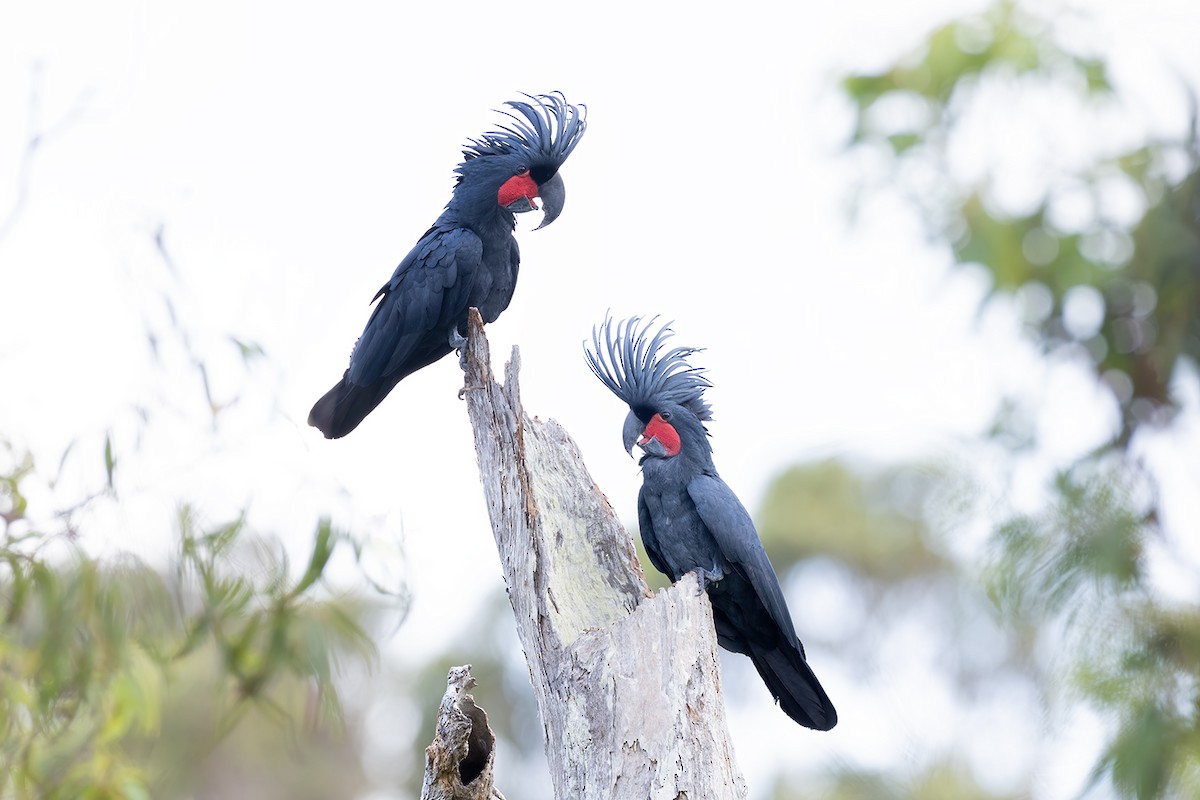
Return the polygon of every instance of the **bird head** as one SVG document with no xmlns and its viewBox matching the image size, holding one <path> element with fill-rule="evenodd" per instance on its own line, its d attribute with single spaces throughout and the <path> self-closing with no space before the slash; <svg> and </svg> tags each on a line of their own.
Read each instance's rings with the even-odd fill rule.
<svg viewBox="0 0 1200 800">
<path fill-rule="evenodd" d="M 513 121 L 470 141 L 463 152 L 464 160 L 455 171 L 459 176 L 454 199 L 479 211 L 503 209 L 511 213 L 523 213 L 538 209 L 537 199 L 542 201 L 543 218 L 538 228 L 548 226 L 561 213 L 565 200 L 565 187 L 558 170 L 576 146 L 586 129 L 586 106 L 569 105 L 560 92 L 543 95 L 525 95 L 529 101 L 511 101 L 506 104 L 513 110 L 502 112 Z"/>
<path fill-rule="evenodd" d="M 687 450 L 690 443 L 699 459 L 710 454 L 703 422 L 711 419 L 711 409 L 703 397 L 704 390 L 711 386 L 701 369 L 690 365 L 686 359 L 699 349 L 687 347 L 675 347 L 660 355 L 665 343 L 673 334 L 669 323 L 663 324 L 651 337 L 650 332 L 658 317 L 643 322 L 640 316 L 614 323 L 609 317 L 593 330 L 592 349 L 585 347 L 585 357 L 592 372 L 630 408 L 623 427 L 623 443 L 630 454 L 635 445 L 641 447 L 646 458 L 674 458 Z"/>
</svg>

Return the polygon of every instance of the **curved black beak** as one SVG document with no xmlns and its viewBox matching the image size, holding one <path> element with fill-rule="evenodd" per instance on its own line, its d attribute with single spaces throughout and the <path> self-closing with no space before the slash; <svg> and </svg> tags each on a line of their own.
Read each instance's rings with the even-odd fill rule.
<svg viewBox="0 0 1200 800">
<path fill-rule="evenodd" d="M 530 211 L 534 210 L 538 207 L 527 197 L 521 196 L 504 208 L 509 211 L 516 214 L 526 213 Z"/>
<path fill-rule="evenodd" d="M 625 448 L 630 455 L 633 456 L 632 450 L 635 445 L 642 436 L 645 426 L 633 412 L 629 412 L 623 427 L 623 441 Z"/>
<path fill-rule="evenodd" d="M 560 215 L 565 202 L 565 185 L 557 171 L 553 177 L 538 187 L 538 195 L 542 202 L 544 215 L 542 221 L 534 230 L 540 229 L 549 225 Z"/>
</svg>

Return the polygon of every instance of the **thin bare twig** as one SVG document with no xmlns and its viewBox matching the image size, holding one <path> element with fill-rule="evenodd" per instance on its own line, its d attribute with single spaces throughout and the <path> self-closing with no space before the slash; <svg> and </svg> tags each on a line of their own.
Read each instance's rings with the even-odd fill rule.
<svg viewBox="0 0 1200 800">
<path fill-rule="evenodd" d="M 36 61 L 32 68 L 27 120 L 28 134 L 25 146 L 18 165 L 14 200 L 8 213 L 0 218 L 0 242 L 1 244 L 14 227 L 27 204 L 32 178 L 33 165 L 38 155 L 46 145 L 63 134 L 81 117 L 94 93 L 92 86 L 83 90 L 65 114 L 51 124 L 43 126 L 41 122 L 41 101 L 44 66 Z"/>
</svg>

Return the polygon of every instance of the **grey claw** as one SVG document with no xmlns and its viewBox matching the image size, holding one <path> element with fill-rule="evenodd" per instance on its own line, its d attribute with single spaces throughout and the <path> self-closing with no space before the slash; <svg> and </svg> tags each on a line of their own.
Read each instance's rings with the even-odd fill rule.
<svg viewBox="0 0 1200 800">
<path fill-rule="evenodd" d="M 482 385 L 464 385 L 458 392 L 458 399 L 463 400 L 468 392 L 485 389 L 486 387 Z"/>
<path fill-rule="evenodd" d="M 467 367 L 467 362 L 466 349 L 467 339 L 458 333 L 457 328 L 451 328 L 448 338 L 448 342 L 451 346 L 459 355 L 459 365 L 461 370 L 465 371 Z"/>
<path fill-rule="evenodd" d="M 724 577 L 725 573 L 718 566 L 714 565 L 712 569 L 708 570 L 701 568 L 696 569 L 702 589 L 707 590 L 708 586 L 718 582 Z"/>
</svg>

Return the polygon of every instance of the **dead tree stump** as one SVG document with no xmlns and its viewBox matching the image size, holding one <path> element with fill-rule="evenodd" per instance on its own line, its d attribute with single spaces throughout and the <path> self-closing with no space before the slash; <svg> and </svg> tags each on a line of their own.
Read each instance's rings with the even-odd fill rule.
<svg viewBox="0 0 1200 800">
<path fill-rule="evenodd" d="M 558 423 L 529 418 L 521 406 L 518 383 L 519 354 L 515 347 L 502 386 L 495 381 L 481 317 L 471 309 L 465 358 L 466 396 L 492 528 L 543 723 L 546 749 L 556 798 L 612 800 L 743 798 L 746 786 L 735 766 L 720 690 L 716 637 L 708 597 L 690 577 L 652 597 L 647 587 L 630 538 L 586 470 L 576 445 Z"/>
</svg>

